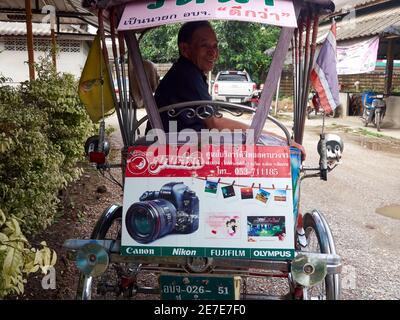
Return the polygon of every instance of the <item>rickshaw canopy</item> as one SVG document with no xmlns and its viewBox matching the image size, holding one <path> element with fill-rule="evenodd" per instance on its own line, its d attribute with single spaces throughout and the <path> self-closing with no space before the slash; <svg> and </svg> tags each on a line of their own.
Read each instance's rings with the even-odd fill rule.
<svg viewBox="0 0 400 320">
<path fill-rule="evenodd" d="M 279 39 L 264 87 L 268 86 L 271 90 L 263 90 L 259 102 L 257 110 L 250 127 L 254 132 L 254 141 L 258 141 L 266 121 L 288 50 L 290 46 L 297 48 L 294 58 L 295 71 L 294 92 L 295 105 L 294 118 L 294 137 L 296 142 L 301 143 L 304 129 L 306 99 L 309 88 L 309 80 L 315 53 L 319 17 L 334 10 L 334 3 L 329 0 L 200 0 L 156 0 L 152 1 L 136 0 L 83 0 L 83 6 L 99 10 L 99 25 L 104 40 L 104 26 L 103 21 L 110 21 L 112 40 L 118 35 L 118 39 L 123 38 L 138 79 L 138 84 L 151 127 L 155 129 L 163 129 L 160 116 L 144 69 L 138 41 L 134 31 L 139 32 L 154 27 L 178 22 L 202 20 L 233 20 L 257 22 L 274 25 L 282 27 Z M 129 110 L 129 100 L 125 92 L 119 104 L 114 96 L 119 123 L 123 124 L 126 117 L 132 114 Z M 132 143 L 130 130 L 128 128 L 124 140 L 124 145 L 128 146 Z M 123 44 L 120 48 L 120 57 L 126 53 Z M 116 62 L 118 58 L 116 47 L 112 46 Z M 121 68 L 120 73 L 124 79 L 124 70 L 123 66 L 116 66 Z M 123 87 L 125 80 L 121 80 L 118 87 Z M 108 54 L 104 50 L 105 60 L 108 61 Z M 301 36 L 307 31 L 305 37 Z M 125 124 L 132 121 L 128 119 Z"/>
<path fill-rule="evenodd" d="M 155 3 L 149 3 L 146 1 L 140 1 L 127 4 L 119 24 L 118 30 L 133 30 L 180 22 L 202 20 L 234 20 L 264 23 L 284 27 L 297 27 L 297 21 L 293 4 L 291 1 L 277 0 L 273 1 L 267 0 L 265 2 L 257 1 L 223 2 L 219 0 L 195 1 L 171 0 L 169 1 L 158 1 Z"/>
</svg>

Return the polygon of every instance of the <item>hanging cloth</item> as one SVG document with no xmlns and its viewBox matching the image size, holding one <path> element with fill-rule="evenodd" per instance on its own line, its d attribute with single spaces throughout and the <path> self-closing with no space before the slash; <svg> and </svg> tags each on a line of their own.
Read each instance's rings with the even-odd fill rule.
<svg viewBox="0 0 400 320">
<path fill-rule="evenodd" d="M 89 52 L 81 77 L 79 83 L 79 96 L 82 102 L 85 106 L 88 114 L 93 122 L 98 122 L 105 115 L 111 114 L 114 107 L 111 82 L 101 50 L 100 41 L 100 36 L 96 35 Z"/>
</svg>

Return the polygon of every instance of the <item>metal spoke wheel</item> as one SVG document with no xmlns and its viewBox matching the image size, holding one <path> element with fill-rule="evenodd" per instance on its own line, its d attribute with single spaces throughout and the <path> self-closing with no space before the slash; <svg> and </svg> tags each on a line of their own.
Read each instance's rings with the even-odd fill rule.
<svg viewBox="0 0 400 320">
<path fill-rule="evenodd" d="M 132 296 L 132 292 L 136 268 L 133 264 L 123 263 L 112 263 L 111 261 L 105 273 L 98 277 L 87 276 L 81 273 L 79 279 L 76 297 L 79 300 L 129 298 Z M 122 206 L 113 205 L 106 209 L 100 218 L 97 222 L 92 232 L 91 239 L 104 239 L 119 240 L 121 239 L 122 217 Z"/>
<path fill-rule="evenodd" d="M 318 210 L 313 210 L 313 211 L 304 215 L 303 220 L 303 227 L 305 231 L 305 235 L 307 240 L 307 246 L 301 250 L 305 251 L 319 253 L 336 254 L 333 238 L 329 227 L 323 215 Z M 303 300 L 340 300 L 340 274 L 329 275 L 329 273 L 322 282 L 310 288 L 303 288 Z"/>
</svg>

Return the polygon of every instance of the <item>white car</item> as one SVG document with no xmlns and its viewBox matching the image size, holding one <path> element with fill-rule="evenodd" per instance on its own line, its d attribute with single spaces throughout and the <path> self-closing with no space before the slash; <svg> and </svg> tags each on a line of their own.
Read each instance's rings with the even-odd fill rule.
<svg viewBox="0 0 400 320">
<path fill-rule="evenodd" d="M 249 74 L 245 71 L 222 71 L 217 74 L 212 90 L 212 96 L 213 100 L 225 101 L 235 103 L 250 103 L 252 96 L 253 92 L 257 89 L 256 84 L 251 79 Z"/>
</svg>

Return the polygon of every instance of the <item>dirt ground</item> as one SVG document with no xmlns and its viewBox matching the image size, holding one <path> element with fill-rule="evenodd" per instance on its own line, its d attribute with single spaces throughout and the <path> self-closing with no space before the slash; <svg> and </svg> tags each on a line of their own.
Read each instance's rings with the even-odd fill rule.
<svg viewBox="0 0 400 320">
<path fill-rule="evenodd" d="M 85 171 L 81 178 L 59 194 L 63 204 L 64 209 L 53 225 L 41 234 L 37 235 L 33 241 L 35 243 L 45 240 L 50 248 L 56 251 L 58 258 L 55 266 L 56 274 L 56 289 L 51 289 L 43 290 L 41 283 L 44 274 L 36 273 L 30 277 L 26 286 L 24 295 L 12 298 L 19 299 L 27 299 L 31 300 L 42 299 L 46 300 L 75 299 L 75 291 L 77 286 L 78 272 L 74 262 L 66 259 L 66 251 L 62 246 L 65 240 L 70 239 L 84 239 L 90 238 L 91 231 L 102 212 L 112 204 L 117 203 L 122 203 L 122 189 L 100 175 L 95 168 L 85 163 L 82 165 Z M 120 178 L 120 173 L 117 168 L 114 171 L 116 177 Z M 113 149 L 110 156 L 115 156 L 119 151 Z"/>
</svg>

